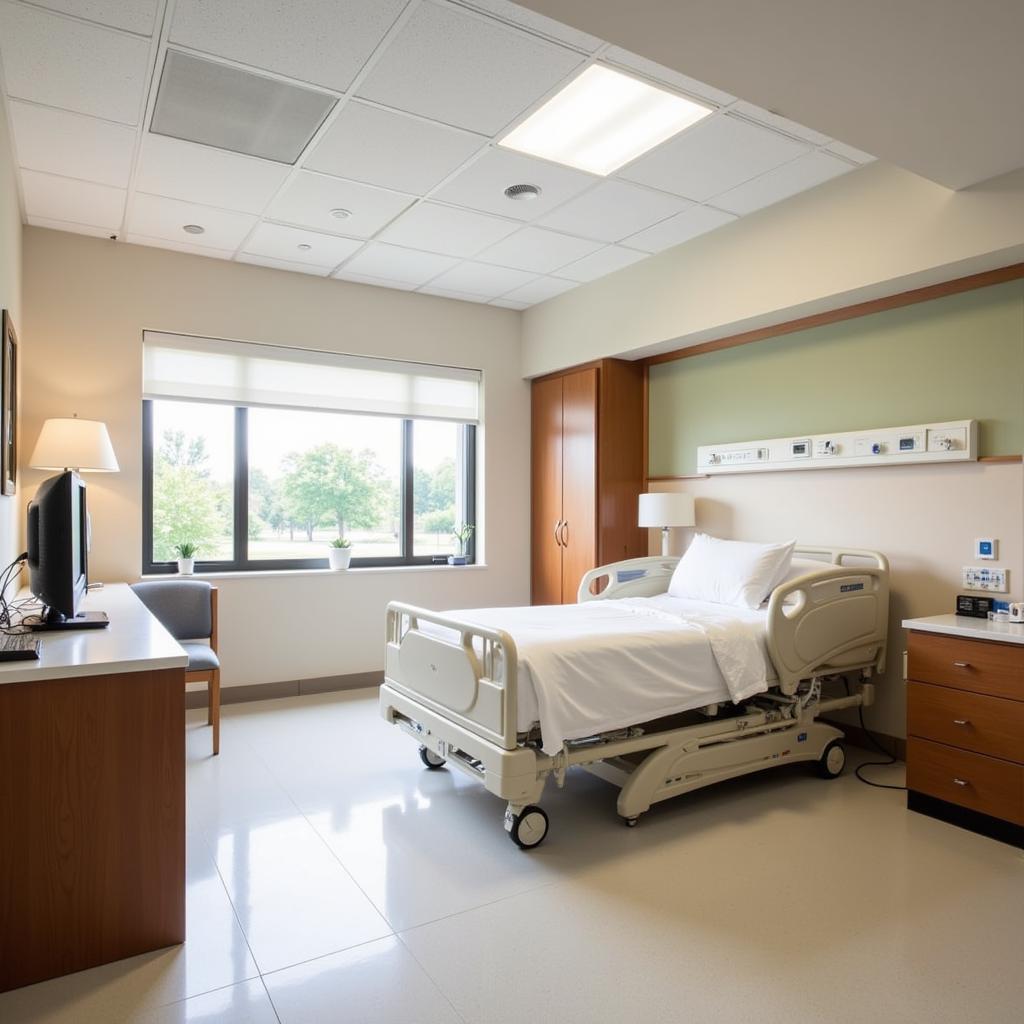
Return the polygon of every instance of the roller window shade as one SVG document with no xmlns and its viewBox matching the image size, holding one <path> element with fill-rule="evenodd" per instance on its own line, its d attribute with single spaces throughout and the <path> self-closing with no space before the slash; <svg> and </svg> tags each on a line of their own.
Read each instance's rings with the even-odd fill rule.
<svg viewBox="0 0 1024 1024">
<path fill-rule="evenodd" d="M 263 406 L 434 419 L 471 423 L 479 421 L 481 372 L 476 370 L 238 342 L 145 332 L 143 397 L 182 399 L 242 406 Z"/>
</svg>

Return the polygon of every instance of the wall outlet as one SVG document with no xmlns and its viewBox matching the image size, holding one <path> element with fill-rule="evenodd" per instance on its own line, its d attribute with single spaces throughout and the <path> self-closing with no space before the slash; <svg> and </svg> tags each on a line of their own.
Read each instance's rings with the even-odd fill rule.
<svg viewBox="0 0 1024 1024">
<path fill-rule="evenodd" d="M 971 590 L 1004 593 L 1008 593 L 1008 570 L 1001 568 L 977 567 L 962 567 L 962 585 L 964 589 Z"/>
</svg>

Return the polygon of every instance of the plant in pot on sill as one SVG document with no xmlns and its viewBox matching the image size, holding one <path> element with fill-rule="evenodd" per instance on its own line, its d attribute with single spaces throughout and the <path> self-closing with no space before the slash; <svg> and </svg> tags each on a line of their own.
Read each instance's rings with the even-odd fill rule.
<svg viewBox="0 0 1024 1024">
<path fill-rule="evenodd" d="M 190 541 L 187 541 L 176 544 L 174 549 L 177 556 L 177 561 L 178 573 L 181 575 L 193 575 L 195 566 L 195 558 L 198 548 L 196 544 Z"/>
<path fill-rule="evenodd" d="M 474 526 L 470 524 L 459 524 L 452 530 L 452 534 L 457 543 L 458 549 L 458 553 L 448 557 L 448 565 L 467 565 L 467 550 L 468 544 L 475 530 Z"/>
<path fill-rule="evenodd" d="M 352 554 L 351 543 L 348 539 L 342 538 L 337 538 L 330 542 L 328 553 L 329 567 L 333 570 L 344 570 L 348 569 L 351 561 Z"/>
</svg>

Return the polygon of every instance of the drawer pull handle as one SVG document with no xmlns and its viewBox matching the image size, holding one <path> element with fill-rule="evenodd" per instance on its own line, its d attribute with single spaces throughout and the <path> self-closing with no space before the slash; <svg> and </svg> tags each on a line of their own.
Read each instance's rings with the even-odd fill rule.
<svg viewBox="0 0 1024 1024">
<path fill-rule="evenodd" d="M 963 727 L 970 725 L 970 719 L 962 719 L 958 718 L 953 720 L 953 724 Z"/>
<path fill-rule="evenodd" d="M 957 785 L 963 787 L 968 786 L 968 781 L 957 777 L 954 777 L 952 781 Z"/>
<path fill-rule="evenodd" d="M 971 667 L 971 663 L 964 661 L 954 661 L 953 665 L 958 668 L 966 669 Z"/>
</svg>

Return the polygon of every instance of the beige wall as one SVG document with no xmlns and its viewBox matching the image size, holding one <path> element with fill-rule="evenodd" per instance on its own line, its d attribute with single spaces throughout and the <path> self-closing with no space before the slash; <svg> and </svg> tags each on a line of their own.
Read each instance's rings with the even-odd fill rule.
<svg viewBox="0 0 1024 1024">
<path fill-rule="evenodd" d="M 0 308 L 9 309 L 19 336 L 22 357 L 26 354 L 25 345 L 26 336 L 21 324 L 21 295 L 22 229 L 13 159 L 5 110 L 0 103 Z M 9 563 L 21 550 L 23 496 L 0 497 L 0 567 Z M 22 435 L 22 446 L 26 442 Z"/>
<path fill-rule="evenodd" d="M 530 377 L 602 356 L 643 354 L 678 347 L 999 266 L 1024 259 L 1024 170 L 956 193 L 893 166 L 875 163 L 523 312 L 523 369 Z"/>
<path fill-rule="evenodd" d="M 877 705 L 865 714 L 868 725 L 890 735 L 905 736 L 905 686 L 901 675 L 905 635 L 899 624 L 903 618 L 952 612 L 960 584 L 960 566 L 974 564 L 973 540 L 980 535 L 1000 539 L 999 560 L 993 564 L 1007 567 L 1013 596 L 1024 598 L 1024 470 L 1019 463 L 967 463 L 957 464 L 732 475 L 682 481 L 652 486 L 695 494 L 698 528 L 715 535 L 737 539 L 770 541 L 793 537 L 807 544 L 866 548 L 881 551 L 890 559 L 892 597 L 888 672 L 878 686 Z M 674 550 L 678 552 L 685 538 L 676 530 Z M 652 530 L 652 554 L 659 548 Z"/>
<path fill-rule="evenodd" d="M 519 314 L 492 307 L 348 283 L 40 229 L 25 228 L 24 333 L 32 342 L 24 364 L 24 441 L 33 443 L 45 417 L 77 414 L 107 421 L 122 472 L 88 477 L 93 526 L 92 578 L 106 581 L 138 579 L 141 563 L 141 379 L 142 331 L 149 329 L 477 367 L 484 370 L 484 418 L 480 480 L 484 513 L 478 538 L 488 566 L 469 570 L 357 571 L 346 576 L 322 574 L 221 579 L 222 643 L 225 686 L 371 671 L 382 667 L 384 608 L 389 599 L 408 600 L 440 608 L 522 603 L 529 599 L 529 572 L 525 528 L 528 521 L 529 467 L 529 388 L 519 374 Z M 25 482 L 33 489 L 46 474 L 25 470 Z"/>
</svg>

